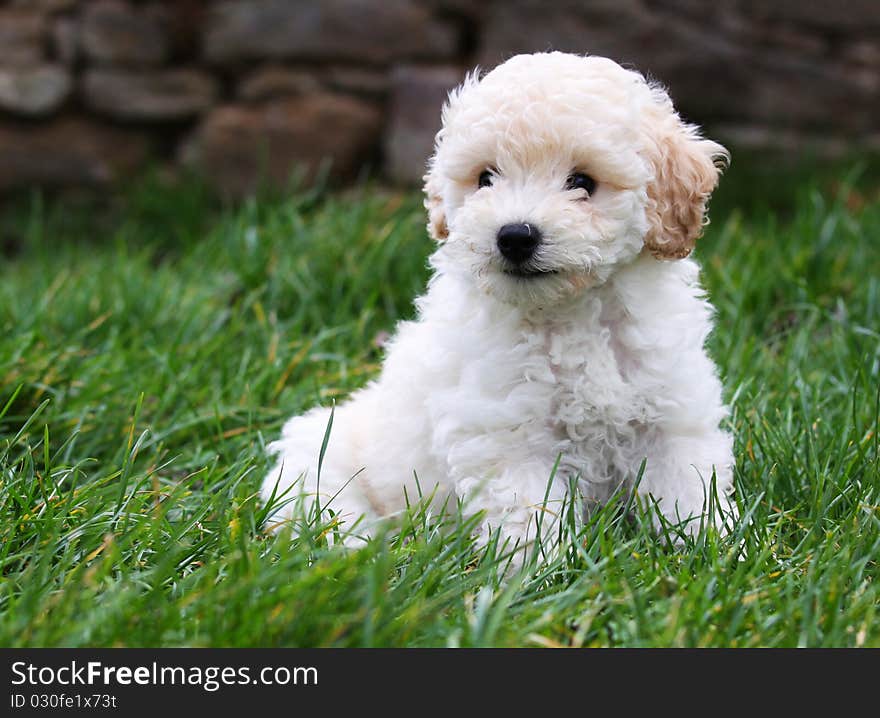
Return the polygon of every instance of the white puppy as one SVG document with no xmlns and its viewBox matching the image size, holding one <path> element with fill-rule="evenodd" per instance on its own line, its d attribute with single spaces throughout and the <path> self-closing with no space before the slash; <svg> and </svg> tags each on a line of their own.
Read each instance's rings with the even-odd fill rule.
<svg viewBox="0 0 880 718">
<path fill-rule="evenodd" d="M 688 531 L 735 510 L 729 497 L 732 485 L 732 440 L 718 425 L 727 414 L 716 369 L 703 348 L 714 314 L 698 283 L 698 265 L 688 257 L 705 223 L 705 206 L 728 153 L 679 119 L 665 90 L 606 58 L 554 53 L 515 56 L 480 79 L 474 74 L 450 95 L 425 184 L 430 234 L 439 244 L 430 261 L 435 272 L 426 294 L 417 300 L 418 320 L 399 324 L 379 377 L 336 409 L 318 483 L 318 459 L 331 411 L 320 407 L 287 422 L 281 439 L 270 446 L 278 461 L 263 483 L 263 498 L 291 489 L 334 510 L 347 542 L 366 535 L 377 520 L 400 511 L 422 491 L 435 494 L 437 502 L 460 498 L 467 511 L 482 512 L 482 538 L 497 529 L 502 539 L 525 545 L 535 537 L 536 512 L 541 512 L 544 535 L 575 485 L 585 511 L 623 486 L 631 490 L 645 461 L 638 492 L 650 496 L 671 522 L 689 521 Z M 294 502 L 281 509 L 284 519 L 294 514 Z"/>
</svg>

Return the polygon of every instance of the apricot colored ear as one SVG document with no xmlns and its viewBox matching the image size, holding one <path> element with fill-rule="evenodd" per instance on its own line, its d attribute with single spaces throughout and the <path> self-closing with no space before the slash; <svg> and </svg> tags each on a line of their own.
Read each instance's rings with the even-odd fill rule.
<svg viewBox="0 0 880 718">
<path fill-rule="evenodd" d="M 443 242 L 448 237 L 448 229 L 442 199 L 439 188 L 439 184 L 432 166 L 428 173 L 424 175 L 424 190 L 425 194 L 424 205 L 428 214 L 428 222 L 427 227 L 429 235 L 437 242 Z"/>
<path fill-rule="evenodd" d="M 657 259 L 680 259 L 689 255 L 708 221 L 706 217 L 706 203 L 729 159 L 729 152 L 719 144 L 701 137 L 697 128 L 681 121 L 671 108 L 667 97 L 668 115 L 649 129 L 655 136 L 650 159 L 654 165 L 654 177 L 647 187 L 649 228 L 645 240 L 645 246 Z"/>
</svg>

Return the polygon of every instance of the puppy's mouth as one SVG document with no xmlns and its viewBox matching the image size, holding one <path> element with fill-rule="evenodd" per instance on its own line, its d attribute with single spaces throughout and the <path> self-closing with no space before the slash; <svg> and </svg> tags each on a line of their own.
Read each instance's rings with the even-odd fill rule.
<svg viewBox="0 0 880 718">
<path fill-rule="evenodd" d="M 507 266 L 502 268 L 502 272 L 506 275 L 519 278 L 530 279 L 546 276 L 559 274 L 559 270 L 555 269 L 547 269 L 531 266 Z"/>
</svg>

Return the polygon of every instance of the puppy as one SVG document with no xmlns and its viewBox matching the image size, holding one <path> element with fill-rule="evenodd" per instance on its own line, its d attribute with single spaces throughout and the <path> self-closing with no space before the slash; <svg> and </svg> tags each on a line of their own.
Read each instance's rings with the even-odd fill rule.
<svg viewBox="0 0 880 718">
<path fill-rule="evenodd" d="M 729 154 L 679 118 L 663 88 L 605 58 L 555 52 L 515 56 L 480 79 L 473 73 L 449 96 L 425 181 L 428 232 L 438 245 L 429 262 L 434 271 L 425 294 L 416 300 L 418 319 L 398 325 L 379 377 L 335 410 L 319 477 L 319 456 L 331 416 L 330 408 L 316 408 L 287 422 L 280 439 L 269 446 L 278 459 L 263 484 L 263 498 L 292 491 L 333 510 L 346 543 L 354 544 L 369 535 L 378 520 L 393 516 L 422 491 L 443 506 L 460 504 L 481 516 L 480 539 L 496 532 L 511 545 L 529 545 L 541 523 L 544 536 L 575 494 L 583 512 L 623 488 L 645 494 L 666 518 L 692 532 L 736 513 L 732 499 L 732 439 L 718 424 L 727 414 L 716 369 L 703 347 L 714 315 L 698 282 L 698 265 L 688 257 L 704 226 L 707 201 Z M 281 508 L 282 519 L 295 516 L 296 501 Z"/>
</svg>

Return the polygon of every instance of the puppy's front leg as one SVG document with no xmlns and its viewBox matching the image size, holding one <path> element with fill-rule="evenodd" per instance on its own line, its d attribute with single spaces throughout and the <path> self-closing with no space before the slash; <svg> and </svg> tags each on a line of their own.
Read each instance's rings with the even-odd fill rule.
<svg viewBox="0 0 880 718">
<path fill-rule="evenodd" d="M 513 561 L 520 566 L 530 548 L 539 537 L 545 551 L 552 552 L 558 542 L 559 525 L 570 503 L 568 485 L 563 476 L 553 475 L 553 462 L 528 460 L 513 466 L 505 467 L 493 475 L 486 477 L 467 475 L 455 478 L 455 492 L 462 502 L 466 513 L 483 512 L 477 538 L 478 542 L 484 546 L 497 532 L 500 546 L 506 552 L 517 550 Z"/>
<path fill-rule="evenodd" d="M 733 477 L 732 437 L 718 428 L 705 431 L 690 434 L 666 433 L 658 441 L 648 460 L 644 476 L 639 489 L 640 493 L 648 493 L 656 501 L 664 517 L 672 524 L 682 524 L 687 533 L 694 535 L 703 527 L 712 524 L 724 535 L 737 514 L 736 505 L 731 496 Z"/>
</svg>

